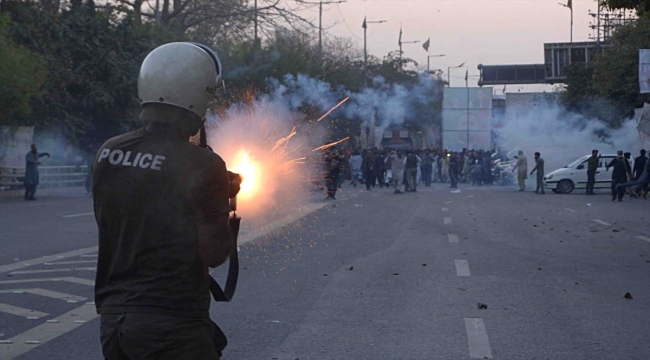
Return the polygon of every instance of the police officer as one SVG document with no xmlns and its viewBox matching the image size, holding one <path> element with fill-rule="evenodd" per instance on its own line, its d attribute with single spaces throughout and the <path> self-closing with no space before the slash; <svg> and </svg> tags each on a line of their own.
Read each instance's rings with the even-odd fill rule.
<svg viewBox="0 0 650 360">
<path fill-rule="evenodd" d="M 95 304 L 101 319 L 100 335 L 105 360 L 135 359 L 170 359 L 219 360 L 220 351 L 215 342 L 215 327 L 209 318 L 210 293 L 208 267 L 216 267 L 223 263 L 236 248 L 228 226 L 230 183 L 225 163 L 217 154 L 189 143 L 189 138 L 201 128 L 206 110 L 221 82 L 222 70 L 218 57 L 206 46 L 190 43 L 169 43 L 153 50 L 143 61 L 138 80 L 138 94 L 142 104 L 141 119 L 149 124 L 146 128 L 109 139 L 99 150 L 94 163 L 92 192 L 99 233 L 99 250 L 95 289 Z"/>
<path fill-rule="evenodd" d="M 598 150 L 592 150 L 592 156 L 588 159 L 587 182 L 586 191 L 586 195 L 595 195 L 594 191 L 595 181 L 595 175 L 597 171 L 601 157 L 598 153 Z"/>
</svg>

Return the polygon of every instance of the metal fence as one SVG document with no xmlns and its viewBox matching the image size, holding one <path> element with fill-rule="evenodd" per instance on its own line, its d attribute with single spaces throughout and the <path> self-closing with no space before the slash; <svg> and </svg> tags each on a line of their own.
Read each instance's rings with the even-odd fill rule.
<svg viewBox="0 0 650 360">
<path fill-rule="evenodd" d="M 59 188 L 80 186 L 84 186 L 88 172 L 88 166 L 82 165 L 80 166 L 39 166 L 39 173 L 40 177 L 39 188 Z M 15 190 L 24 188 L 25 168 L 9 167 L 0 167 L 0 191 Z"/>
</svg>

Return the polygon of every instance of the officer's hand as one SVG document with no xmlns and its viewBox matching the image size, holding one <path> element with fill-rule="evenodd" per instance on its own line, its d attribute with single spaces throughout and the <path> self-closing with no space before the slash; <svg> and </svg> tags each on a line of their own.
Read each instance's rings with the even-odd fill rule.
<svg viewBox="0 0 650 360">
<path fill-rule="evenodd" d="M 239 192 L 240 192 L 241 188 L 240 184 L 242 183 L 243 179 L 241 175 L 239 174 L 228 171 L 229 178 L 230 182 L 230 192 L 229 197 L 231 198 L 236 197 Z"/>
</svg>

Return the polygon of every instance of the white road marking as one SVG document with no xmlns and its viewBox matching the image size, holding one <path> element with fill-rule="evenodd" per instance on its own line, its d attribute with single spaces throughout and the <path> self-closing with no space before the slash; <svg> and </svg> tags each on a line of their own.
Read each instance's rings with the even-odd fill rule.
<svg viewBox="0 0 650 360">
<path fill-rule="evenodd" d="M 94 286 L 95 282 L 92 280 L 83 278 L 73 277 L 63 277 L 59 278 L 44 278 L 12 280 L 8 280 L 0 281 L 0 284 L 17 284 L 22 283 L 43 282 L 58 282 L 62 281 L 67 282 L 90 286 Z"/>
<path fill-rule="evenodd" d="M 441 211 L 446 212 L 449 210 L 447 207 L 443 207 L 442 206 Z"/>
<path fill-rule="evenodd" d="M 470 195 L 465 198 L 472 198 L 476 195 Z"/>
<path fill-rule="evenodd" d="M 451 204 L 453 201 L 447 201 L 443 204 L 447 205 Z"/>
<path fill-rule="evenodd" d="M 471 276 L 470 270 L 469 267 L 467 260 L 457 259 L 455 260 L 454 260 L 456 268 L 457 276 L 467 276 L 467 277 Z"/>
<path fill-rule="evenodd" d="M 84 305 L 54 319 L 59 322 L 47 322 L 33 328 L 13 337 L 7 340 L 13 342 L 10 344 L 0 344 L 0 354 L 3 354 L 2 359 L 7 360 L 13 359 L 23 354 L 32 349 L 41 345 L 83 325 L 81 322 L 75 322 L 75 320 L 84 320 L 88 322 L 98 316 L 94 305 Z"/>
<path fill-rule="evenodd" d="M 638 238 L 645 241 L 650 242 L 650 238 L 645 236 L 637 236 L 637 238 Z"/>
<path fill-rule="evenodd" d="M 79 256 L 83 258 L 84 257 L 88 258 L 93 257 L 98 257 L 98 254 L 86 254 Z"/>
<path fill-rule="evenodd" d="M 58 262 L 44 263 L 43 265 L 49 266 L 58 265 L 64 265 L 83 264 L 93 264 L 97 263 L 97 260 L 75 260 L 71 261 L 62 261 Z"/>
<path fill-rule="evenodd" d="M 34 310 L 28 309 L 16 306 L 0 303 L 0 312 L 11 314 L 19 316 L 26 318 L 31 318 L 36 319 L 44 317 L 49 314 L 41 312 Z"/>
<path fill-rule="evenodd" d="M 569 208 L 565 208 L 566 211 L 568 211 L 572 212 L 577 213 L 577 211 L 573 209 Z"/>
<path fill-rule="evenodd" d="M 492 359 L 492 354 L 486 329 L 482 318 L 465 318 L 465 322 L 468 339 L 470 358 L 477 359 Z"/>
<path fill-rule="evenodd" d="M 611 225 L 611 224 L 599 219 L 594 219 L 593 221 L 602 225 L 608 226 Z"/>
<path fill-rule="evenodd" d="M 83 271 L 96 271 L 96 267 L 81 267 L 77 268 L 66 268 L 54 269 L 32 270 L 26 270 L 14 271 L 10 273 L 11 275 L 32 274 L 46 273 L 59 272 Z"/>
<path fill-rule="evenodd" d="M 46 256 L 30 260 L 22 261 L 10 264 L 0 266 L 0 273 L 8 272 L 24 268 L 30 266 L 41 264 L 52 261 L 51 257 L 56 257 L 60 259 L 73 257 L 81 255 L 88 254 L 93 252 L 97 252 L 98 246 L 93 247 L 85 248 L 54 255 Z"/>
<path fill-rule="evenodd" d="M 449 217 L 445 217 L 444 220 L 444 224 L 452 224 L 452 219 Z"/>
<path fill-rule="evenodd" d="M 459 240 L 458 235 L 454 234 L 448 234 L 448 239 L 449 243 L 459 243 Z"/>
<path fill-rule="evenodd" d="M 76 214 L 61 216 L 64 218 L 70 218 L 86 216 L 94 215 L 94 211 L 93 213 L 86 213 Z"/>
<path fill-rule="evenodd" d="M 29 289 L 18 289 L 4 290 L 0 291 L 0 293 L 15 293 L 19 291 L 22 293 L 28 293 L 41 296 L 67 301 L 72 301 L 77 302 L 86 300 L 85 297 L 78 296 L 50 290 L 39 288 L 33 288 Z"/>
</svg>

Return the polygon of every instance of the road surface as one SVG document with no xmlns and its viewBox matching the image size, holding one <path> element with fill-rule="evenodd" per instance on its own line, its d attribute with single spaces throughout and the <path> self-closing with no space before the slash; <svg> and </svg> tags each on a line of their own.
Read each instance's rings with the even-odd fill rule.
<svg viewBox="0 0 650 360">
<path fill-rule="evenodd" d="M 650 201 L 611 202 L 607 194 L 595 196 L 521 193 L 509 188 L 461 186 L 461 193 L 452 193 L 446 185 L 435 184 L 431 189 L 421 188 L 417 194 L 395 195 L 384 189 L 343 188 L 336 201 L 315 203 L 256 234 L 251 228 L 242 234 L 240 283 L 233 303 L 212 304 L 211 314 L 230 339 L 223 359 L 352 359 L 553 359 L 605 359 L 648 360 L 650 356 Z M 42 197 L 37 203 L 5 198 L 0 203 L 0 359 L 36 359 L 103 360 L 98 337 L 99 322 L 92 302 L 97 239 L 91 199 L 80 197 Z M 214 275 L 223 280 L 224 271 L 219 268 Z"/>
</svg>

